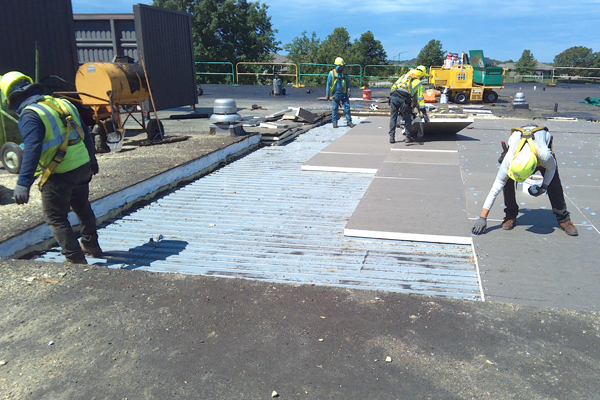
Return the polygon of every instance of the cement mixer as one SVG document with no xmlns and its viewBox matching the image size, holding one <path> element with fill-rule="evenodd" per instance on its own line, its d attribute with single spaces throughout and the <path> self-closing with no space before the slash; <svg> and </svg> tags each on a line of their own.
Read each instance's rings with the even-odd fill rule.
<svg viewBox="0 0 600 400">
<path fill-rule="evenodd" d="M 100 152 L 121 151 L 125 124 L 131 117 L 142 129 L 127 129 L 131 131 L 140 131 L 147 132 L 148 139 L 152 140 L 164 131 L 157 120 L 150 120 L 146 126 L 141 105 L 149 96 L 149 91 L 145 74 L 141 65 L 134 63 L 129 57 L 126 63 L 117 62 L 111 63 L 98 62 L 84 63 L 77 71 L 75 80 L 76 92 L 58 92 L 54 94 L 90 107 L 93 111 L 96 125 L 92 131 L 95 139 L 96 150 Z M 133 115 L 139 113 L 139 120 Z"/>
</svg>

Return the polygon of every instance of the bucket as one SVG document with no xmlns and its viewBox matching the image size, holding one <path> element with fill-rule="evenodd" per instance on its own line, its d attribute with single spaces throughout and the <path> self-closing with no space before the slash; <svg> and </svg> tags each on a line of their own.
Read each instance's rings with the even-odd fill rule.
<svg viewBox="0 0 600 400">
<path fill-rule="evenodd" d="M 363 92 L 363 100 L 371 100 L 371 90 L 369 89 L 364 89 Z"/>
<path fill-rule="evenodd" d="M 111 152 L 119 152 L 122 150 L 123 142 L 123 134 L 119 132 L 110 132 L 107 136 L 107 144 L 110 149 Z"/>
</svg>

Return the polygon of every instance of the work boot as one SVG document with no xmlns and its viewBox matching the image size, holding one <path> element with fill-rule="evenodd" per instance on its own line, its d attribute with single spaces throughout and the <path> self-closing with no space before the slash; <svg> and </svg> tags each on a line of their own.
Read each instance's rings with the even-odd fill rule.
<svg viewBox="0 0 600 400">
<path fill-rule="evenodd" d="M 72 264 L 78 264 L 87 265 L 88 263 L 85 257 L 81 259 L 68 259 L 68 257 L 65 261 L 65 263 Z"/>
<path fill-rule="evenodd" d="M 351 122 L 348 122 L 347 125 L 347 127 L 352 128 L 356 126 L 356 125 Z"/>
<path fill-rule="evenodd" d="M 511 230 L 515 227 L 516 223 L 516 218 L 505 218 L 501 226 L 503 230 Z"/>
<path fill-rule="evenodd" d="M 565 220 L 567 221 L 559 222 L 559 226 L 561 230 L 565 231 L 567 235 L 572 236 L 578 236 L 578 232 L 577 229 L 570 220 Z"/>
<path fill-rule="evenodd" d="M 108 146 L 106 142 L 106 138 L 103 138 L 101 134 L 96 134 L 94 137 L 95 147 L 96 153 L 108 153 L 110 152 L 110 148 Z"/>
<path fill-rule="evenodd" d="M 80 246 L 82 251 L 86 254 L 90 255 L 95 258 L 100 258 L 103 256 L 103 252 L 101 248 L 98 246 L 87 246 L 81 242 Z"/>
<path fill-rule="evenodd" d="M 338 128 L 338 126 L 337 122 L 334 122 L 333 124 L 333 128 Z"/>
</svg>

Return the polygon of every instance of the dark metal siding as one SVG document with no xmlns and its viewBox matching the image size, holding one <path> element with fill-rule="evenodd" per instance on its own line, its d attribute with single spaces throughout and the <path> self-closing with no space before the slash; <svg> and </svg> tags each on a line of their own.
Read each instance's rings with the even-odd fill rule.
<svg viewBox="0 0 600 400">
<path fill-rule="evenodd" d="M 137 43 L 134 18 L 133 14 L 74 14 L 75 36 L 79 64 L 101 61 L 110 63 L 115 55 L 123 55 L 131 57 L 136 61 L 139 61 L 137 49 Z"/>
<path fill-rule="evenodd" d="M 35 50 L 37 41 L 39 52 L 39 80 L 44 83 L 48 92 L 56 90 L 74 90 L 72 86 L 49 76 L 54 75 L 58 76 L 69 82 L 74 82 L 75 74 L 77 67 L 71 0 L 0 0 L 0 38 L 2 39 L 0 61 L 0 75 L 12 70 L 21 71 L 35 79 Z"/>
<path fill-rule="evenodd" d="M 157 110 L 172 108 L 185 105 L 195 105 L 197 101 L 196 84 L 192 38 L 191 17 L 186 13 L 138 4 L 134 6 L 134 14 L 138 44 L 138 49 L 145 65 L 146 73 L 150 82 L 150 87 Z M 144 109 L 148 110 L 152 109 L 145 105 Z"/>
</svg>

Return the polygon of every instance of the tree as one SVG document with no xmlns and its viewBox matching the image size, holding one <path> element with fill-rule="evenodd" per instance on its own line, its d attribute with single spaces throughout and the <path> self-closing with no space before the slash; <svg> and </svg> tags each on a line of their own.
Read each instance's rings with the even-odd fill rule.
<svg viewBox="0 0 600 400">
<path fill-rule="evenodd" d="M 569 48 L 554 57 L 554 67 L 574 67 L 585 68 L 600 67 L 600 57 L 599 53 L 594 53 L 591 48 L 580 46 L 576 46 Z M 590 76 L 594 75 L 594 71 L 587 70 L 579 70 L 559 69 L 555 72 L 557 75 L 561 74 Z"/>
<path fill-rule="evenodd" d="M 360 64 L 364 75 L 366 66 L 368 65 L 387 64 L 387 55 L 380 41 L 376 39 L 371 31 L 364 32 L 359 39 L 356 39 L 352 45 L 352 55 L 349 62 L 353 64 Z M 377 67 L 374 69 L 369 69 L 369 75 L 388 75 L 386 67 Z"/>
<path fill-rule="evenodd" d="M 531 68 L 537 67 L 538 63 L 533 54 L 530 50 L 526 49 L 522 53 L 521 57 L 515 64 L 517 74 L 524 75 L 533 75 L 535 71 Z"/>
<path fill-rule="evenodd" d="M 363 68 L 367 65 L 372 64 L 381 64 L 386 63 L 387 55 L 380 41 L 376 39 L 371 31 L 367 31 L 361 35 L 360 39 L 355 40 L 352 46 L 352 56 L 350 61 L 353 63 L 360 64 Z"/>
<path fill-rule="evenodd" d="M 443 65 L 446 51 L 443 50 L 441 42 L 439 40 L 431 39 L 421 50 L 418 55 L 416 59 L 416 65 L 423 65 L 428 68 L 432 66 L 439 66 Z"/>
<path fill-rule="evenodd" d="M 255 2 L 243 0 L 153 0 L 153 5 L 178 11 L 182 11 L 191 14 L 195 61 L 218 61 L 236 63 L 241 61 L 268 62 L 273 60 L 272 53 L 278 52 L 280 42 L 276 41 L 274 35 L 278 31 L 272 28 L 271 18 L 267 13 L 268 6 L 257 1 Z"/>
<path fill-rule="evenodd" d="M 325 64 L 333 64 L 335 59 L 338 57 L 342 57 L 347 65 L 351 57 L 351 47 L 350 36 L 346 28 L 338 27 L 321 43 L 318 54 L 318 62 Z"/>
<path fill-rule="evenodd" d="M 282 48 L 288 52 L 287 58 L 292 62 L 297 64 L 304 63 L 316 63 L 318 59 L 319 48 L 320 46 L 320 41 L 317 37 L 315 32 L 313 31 L 310 38 L 306 36 L 306 31 L 303 31 L 300 37 L 295 37 L 291 43 L 287 43 Z"/>
</svg>

